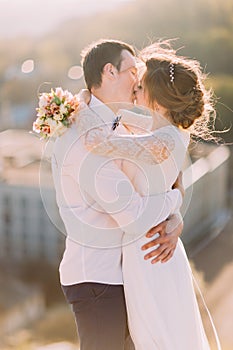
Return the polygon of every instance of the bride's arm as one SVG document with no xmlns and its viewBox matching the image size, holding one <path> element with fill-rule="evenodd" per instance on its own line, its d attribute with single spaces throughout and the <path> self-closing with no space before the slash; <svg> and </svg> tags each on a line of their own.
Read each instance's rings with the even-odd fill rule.
<svg viewBox="0 0 233 350">
<path fill-rule="evenodd" d="M 153 120 L 152 122 L 152 117 L 149 115 L 142 114 L 143 111 L 142 111 L 136 107 L 131 112 L 130 110 L 122 109 L 118 111 L 118 114 L 121 115 L 121 122 L 124 126 L 125 128 L 134 133 L 139 134 L 144 134 L 150 132 L 152 126 Z"/>
<path fill-rule="evenodd" d="M 77 122 L 78 132 L 84 136 L 85 144 L 86 148 L 91 152 L 103 156 L 113 158 L 121 158 L 141 161 L 150 164 L 159 164 L 168 158 L 175 146 L 175 142 L 172 136 L 163 129 L 154 131 L 156 132 L 139 135 L 117 135 L 111 130 L 112 124 L 106 124 L 97 113 L 91 109 L 84 103 L 84 107 L 81 109 L 77 118 Z M 131 111 L 121 110 L 121 115 L 127 116 L 131 118 L 131 125 L 134 119 L 139 120 L 142 116 Z M 144 126 L 149 126 L 148 117 L 144 117 Z"/>
<path fill-rule="evenodd" d="M 85 135 L 85 145 L 91 152 L 102 156 L 114 158 L 122 158 L 130 160 L 136 160 L 151 164 L 159 164 L 168 158 L 175 146 L 175 142 L 172 136 L 168 132 L 160 130 L 155 131 L 153 134 L 141 135 L 117 135 L 110 132 L 106 133 L 106 128 L 96 128 L 88 129 Z"/>
</svg>

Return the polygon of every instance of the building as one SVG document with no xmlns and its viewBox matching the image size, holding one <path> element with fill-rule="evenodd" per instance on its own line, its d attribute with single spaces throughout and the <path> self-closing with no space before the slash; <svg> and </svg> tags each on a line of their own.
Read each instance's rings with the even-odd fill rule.
<svg viewBox="0 0 233 350">
<path fill-rule="evenodd" d="M 1 161 L 0 174 L 0 259 L 10 259 L 14 261 L 20 261 L 23 259 L 44 259 L 52 263 L 57 263 L 64 249 L 64 235 L 60 232 L 59 228 L 63 228 L 56 204 L 49 162 L 45 160 L 41 161 L 45 145 L 46 144 L 27 131 L 21 130 L 8 130 L 0 134 L 0 157 Z M 43 173 L 40 177 L 40 169 Z"/>
</svg>

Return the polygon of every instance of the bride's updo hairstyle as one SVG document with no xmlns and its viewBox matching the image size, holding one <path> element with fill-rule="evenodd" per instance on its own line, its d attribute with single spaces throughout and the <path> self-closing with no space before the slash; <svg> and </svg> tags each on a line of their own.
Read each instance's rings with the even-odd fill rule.
<svg viewBox="0 0 233 350">
<path fill-rule="evenodd" d="M 155 110 L 157 105 L 164 107 L 167 111 L 167 118 L 174 124 L 179 127 L 186 129 L 190 128 L 191 135 L 192 134 L 205 139 L 216 139 L 211 135 L 210 128 L 215 119 L 215 111 L 213 104 L 212 92 L 204 87 L 204 81 L 206 77 L 202 72 L 199 61 L 189 59 L 182 56 L 178 56 L 175 51 L 171 48 L 169 40 L 165 42 L 154 44 L 144 49 L 141 54 L 142 59 L 146 65 L 146 70 L 142 79 L 146 95 L 150 108 Z"/>
</svg>

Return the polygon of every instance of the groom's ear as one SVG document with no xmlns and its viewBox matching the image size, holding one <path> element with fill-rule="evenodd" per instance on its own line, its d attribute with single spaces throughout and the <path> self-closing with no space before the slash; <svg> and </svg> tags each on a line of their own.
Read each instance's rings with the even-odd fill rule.
<svg viewBox="0 0 233 350">
<path fill-rule="evenodd" d="M 114 80 L 116 76 L 117 71 L 116 67 L 114 67 L 111 63 L 107 63 L 107 65 L 106 63 L 103 69 L 103 74 L 109 79 Z"/>
</svg>

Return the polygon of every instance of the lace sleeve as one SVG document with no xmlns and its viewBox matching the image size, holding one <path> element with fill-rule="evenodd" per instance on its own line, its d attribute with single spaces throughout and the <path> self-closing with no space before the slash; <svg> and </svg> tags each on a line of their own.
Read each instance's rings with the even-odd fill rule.
<svg viewBox="0 0 233 350">
<path fill-rule="evenodd" d="M 118 112 L 121 116 L 121 123 L 125 126 L 132 131 L 136 133 L 146 133 L 151 130 L 152 124 L 152 118 L 150 115 L 140 114 L 136 112 L 122 109 L 121 108 Z"/>
<path fill-rule="evenodd" d="M 168 158 L 175 146 L 175 142 L 174 139 L 165 128 L 158 129 L 154 132 L 140 135 L 117 135 L 112 130 L 112 123 L 108 124 L 104 123 L 100 116 L 90 109 L 88 108 L 82 108 L 77 117 L 77 125 L 78 133 L 84 136 L 85 147 L 91 152 L 102 156 L 114 158 L 122 158 L 131 160 L 135 160 L 150 164 L 159 164 Z M 129 113 L 132 117 L 132 112 Z"/>
<path fill-rule="evenodd" d="M 168 158 L 175 146 L 175 142 L 172 136 L 168 132 L 164 132 L 157 130 L 154 134 L 140 135 L 117 135 L 110 133 L 107 136 L 105 128 L 94 128 L 86 132 L 85 137 L 85 145 L 91 152 L 102 156 L 114 158 L 122 158 L 131 160 L 135 160 L 150 164 L 159 164 Z"/>
</svg>

